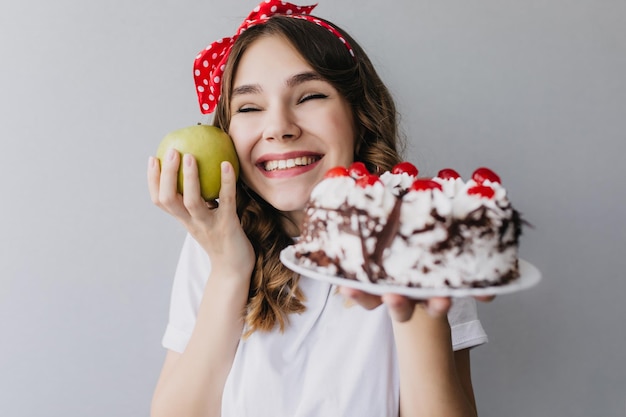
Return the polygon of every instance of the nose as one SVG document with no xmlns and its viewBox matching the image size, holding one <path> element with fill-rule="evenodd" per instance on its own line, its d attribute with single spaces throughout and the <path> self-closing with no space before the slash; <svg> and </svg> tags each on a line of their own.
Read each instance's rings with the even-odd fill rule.
<svg viewBox="0 0 626 417">
<path fill-rule="evenodd" d="M 280 140 L 284 141 L 293 140 L 299 138 L 301 134 L 301 130 L 293 113 L 289 109 L 282 106 L 278 106 L 270 110 L 266 110 L 266 123 L 263 135 L 263 138 L 269 140 Z"/>
</svg>

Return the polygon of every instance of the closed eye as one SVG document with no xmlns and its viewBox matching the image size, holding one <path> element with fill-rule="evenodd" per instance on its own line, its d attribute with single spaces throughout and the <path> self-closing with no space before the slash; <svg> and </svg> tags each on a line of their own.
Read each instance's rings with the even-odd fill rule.
<svg viewBox="0 0 626 417">
<path fill-rule="evenodd" d="M 302 97 L 298 102 L 298 104 L 303 103 L 309 100 L 318 99 L 324 99 L 328 97 L 327 95 L 320 93 L 315 93 L 311 94 L 308 94 Z"/>
<path fill-rule="evenodd" d="M 251 112 L 260 111 L 260 109 L 256 107 L 248 106 L 244 106 L 236 110 L 237 113 L 244 113 Z"/>
</svg>

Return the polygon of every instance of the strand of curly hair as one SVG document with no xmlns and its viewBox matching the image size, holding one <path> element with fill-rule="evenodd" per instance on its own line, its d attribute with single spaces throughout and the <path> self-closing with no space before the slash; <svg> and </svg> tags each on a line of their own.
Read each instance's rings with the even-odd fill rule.
<svg viewBox="0 0 626 417">
<path fill-rule="evenodd" d="M 256 261 L 252 274 L 245 318 L 246 328 L 244 339 L 255 331 L 271 331 L 277 324 L 281 332 L 286 328 L 289 314 L 302 312 L 306 309 L 303 304 L 303 295 L 297 286 L 299 276 L 284 266 L 279 259 L 280 251 L 294 242 L 285 231 L 283 226 L 284 216 L 243 184 L 239 183 L 237 197 L 237 206 L 241 208 L 239 215 L 243 229 L 252 243 L 256 254 Z"/>
</svg>

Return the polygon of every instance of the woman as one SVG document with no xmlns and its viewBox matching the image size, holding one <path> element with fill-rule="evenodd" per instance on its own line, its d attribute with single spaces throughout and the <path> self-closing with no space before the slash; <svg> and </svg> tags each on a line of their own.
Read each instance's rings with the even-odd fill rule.
<svg viewBox="0 0 626 417">
<path fill-rule="evenodd" d="M 270 0 L 255 9 L 232 39 L 214 43 L 196 59 L 196 82 L 203 112 L 215 111 L 215 124 L 229 133 L 237 150 L 242 175 L 237 183 L 231 164 L 223 163 L 219 208 L 210 207 L 200 198 L 196 164 L 192 156 L 171 151 L 161 165 L 152 157 L 149 164 L 148 181 L 153 202 L 180 220 L 189 232 L 176 273 L 169 324 L 162 344 L 169 349 L 153 398 L 152 416 L 398 416 L 476 416 L 470 371 L 469 348 L 487 341 L 471 300 L 461 300 L 433 299 L 419 303 L 391 293 L 380 297 L 345 288 L 336 289 L 327 284 L 296 276 L 279 262 L 278 254 L 298 236 L 304 205 L 311 191 L 329 168 L 362 160 L 370 170 L 388 170 L 399 160 L 395 104 L 361 47 L 343 31 L 328 22 L 310 16 L 310 9 Z M 181 162 L 185 173 L 185 195 L 176 193 L 176 173 Z M 346 297 L 366 308 L 346 305 Z"/>
</svg>

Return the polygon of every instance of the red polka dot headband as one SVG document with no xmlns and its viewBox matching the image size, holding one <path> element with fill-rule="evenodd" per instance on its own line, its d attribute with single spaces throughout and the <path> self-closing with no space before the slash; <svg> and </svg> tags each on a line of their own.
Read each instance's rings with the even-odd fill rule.
<svg viewBox="0 0 626 417">
<path fill-rule="evenodd" d="M 327 29 L 337 37 L 345 45 L 352 56 L 355 56 L 352 48 L 342 35 L 333 26 L 309 14 L 317 5 L 303 6 L 297 6 L 286 2 L 275 0 L 265 0 L 253 10 L 240 26 L 234 36 L 223 38 L 212 43 L 197 55 L 194 62 L 194 79 L 200 107 L 202 113 L 207 114 L 214 111 L 221 93 L 221 81 L 227 59 L 234 43 L 241 33 L 250 27 L 266 22 L 273 16 L 278 15 L 306 20 L 314 23 Z"/>
</svg>

